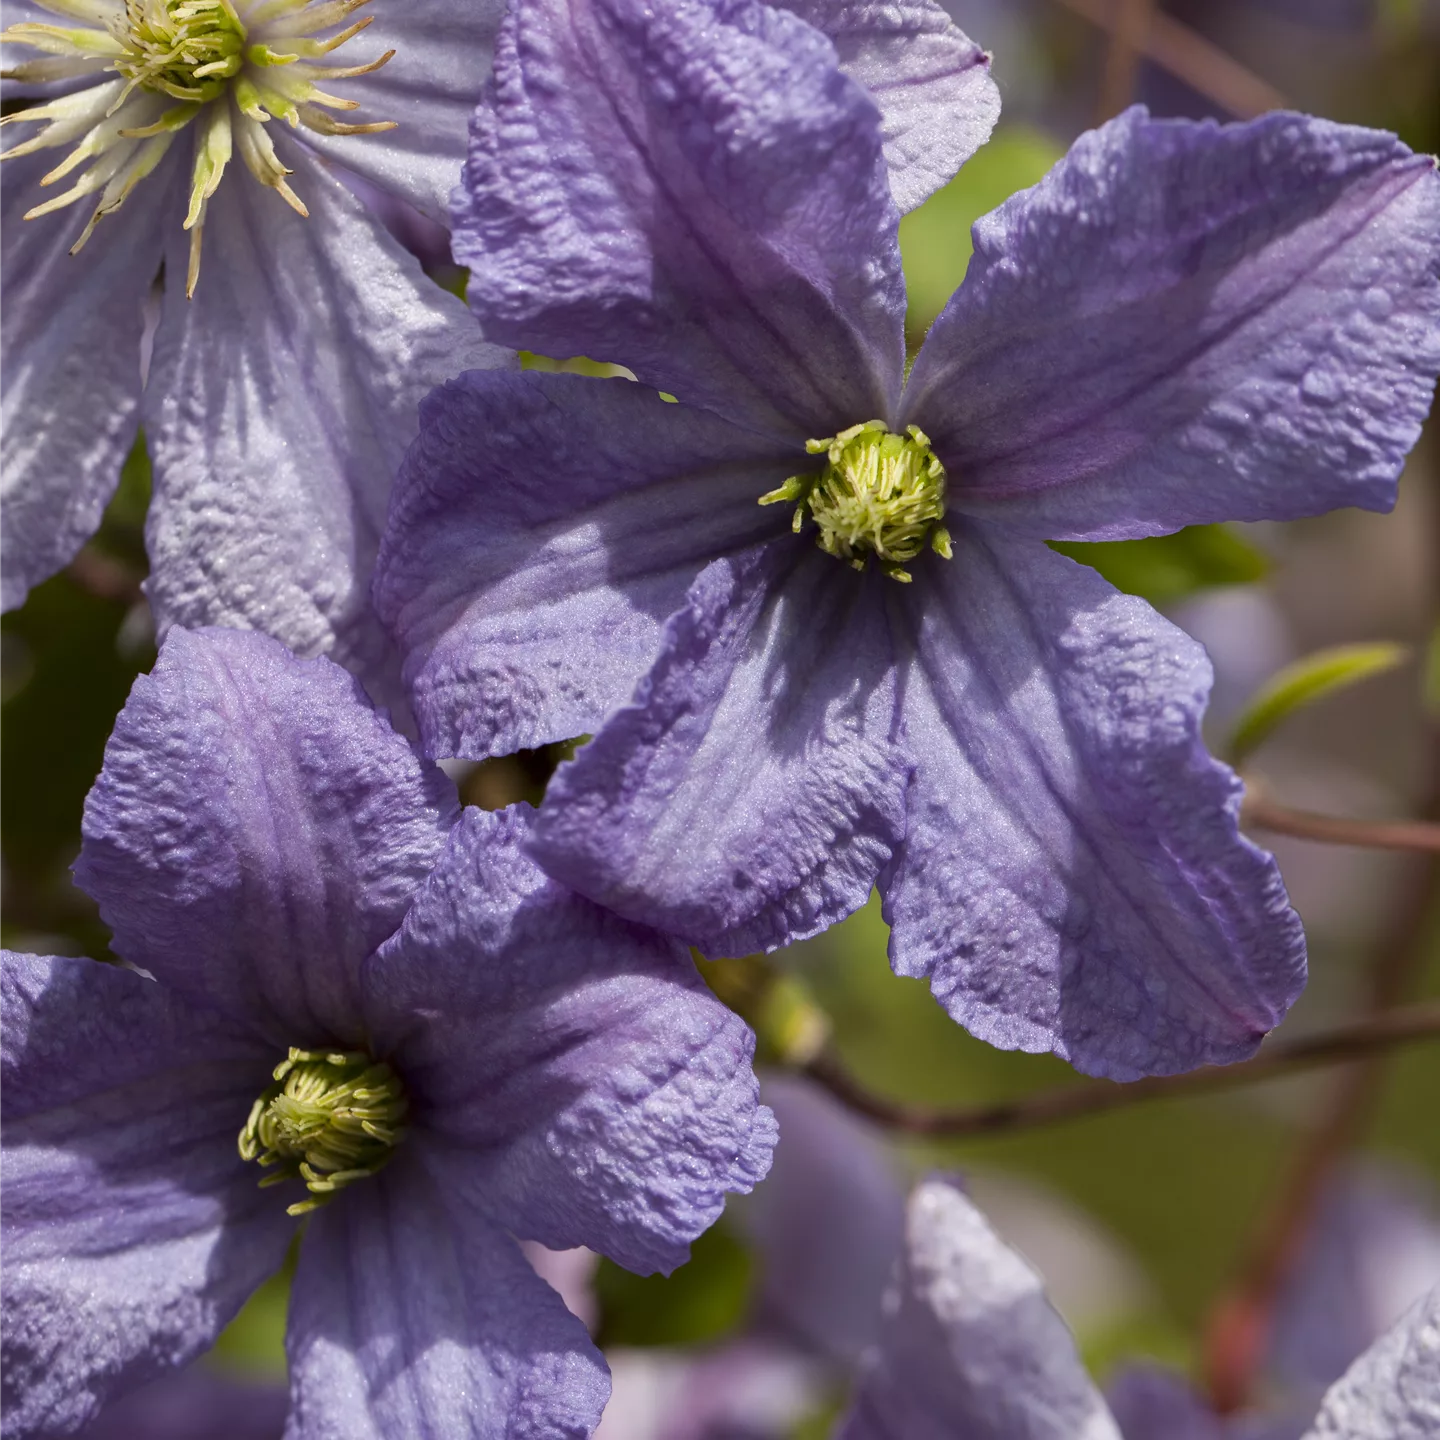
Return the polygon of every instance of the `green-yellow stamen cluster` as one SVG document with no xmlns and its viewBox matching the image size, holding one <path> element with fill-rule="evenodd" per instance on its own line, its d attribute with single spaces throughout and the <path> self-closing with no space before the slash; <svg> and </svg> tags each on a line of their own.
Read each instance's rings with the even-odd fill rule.
<svg viewBox="0 0 1440 1440">
<path fill-rule="evenodd" d="M 302 1215 L 326 1203 L 340 1188 L 383 1167 L 401 1137 L 408 1104 L 403 1084 L 390 1066 L 362 1052 L 309 1051 L 293 1048 L 274 1072 L 274 1083 L 257 1099 L 239 1138 L 239 1155 L 264 1167 L 283 1167 L 260 1182 L 265 1187 L 299 1176 L 312 1196 L 287 1208 L 291 1215 Z"/>
<path fill-rule="evenodd" d="M 247 31 L 228 0 L 170 0 L 126 0 L 126 46 L 113 67 L 133 83 L 193 103 L 206 103 L 224 93 L 228 80 L 241 71 Z"/>
<path fill-rule="evenodd" d="M 946 471 L 932 451 L 927 436 L 913 424 L 900 435 L 877 420 L 855 425 L 831 438 L 807 441 L 808 454 L 826 454 L 827 463 L 821 472 L 789 477 L 783 485 L 761 497 L 759 504 L 795 502 L 794 531 L 801 531 L 807 511 L 818 527 L 817 545 L 823 550 L 863 570 L 872 552 L 888 576 L 906 583 L 912 578 L 905 566 L 928 545 L 944 559 L 952 558 L 951 538 L 943 525 Z"/>
<path fill-rule="evenodd" d="M 366 29 L 371 20 L 346 21 L 370 0 L 35 0 L 41 8 L 81 26 L 22 21 L 0 32 L 0 42 L 39 52 L 39 56 L 5 68 L 2 75 L 35 84 L 90 74 L 96 83 L 0 118 L 0 124 L 39 124 L 41 128 L 0 156 L 8 160 L 56 146 L 74 148 L 38 182 L 44 188 L 68 178 L 69 186 L 28 210 L 27 221 L 62 209 L 89 195 L 99 198 L 71 253 L 84 247 L 101 219 L 119 209 L 138 184 L 155 170 L 180 134 L 192 136 L 190 196 L 183 223 L 191 238 L 186 293 L 196 290 L 207 207 L 234 157 L 303 217 L 308 213 L 267 128 L 275 119 L 327 135 L 365 135 L 393 128 L 393 122 L 347 123 L 330 113 L 355 111 L 359 103 L 328 92 L 318 83 L 369 75 L 392 59 L 392 50 L 366 63 L 340 67 L 320 62 Z"/>
</svg>

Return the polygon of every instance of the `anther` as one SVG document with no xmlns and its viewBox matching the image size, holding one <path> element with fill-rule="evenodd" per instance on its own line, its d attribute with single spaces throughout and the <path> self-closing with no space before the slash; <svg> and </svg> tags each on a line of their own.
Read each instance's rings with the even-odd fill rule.
<svg viewBox="0 0 1440 1440">
<path fill-rule="evenodd" d="M 287 1214 L 300 1215 L 319 1208 L 344 1186 L 380 1170 L 403 1135 L 408 1103 L 403 1084 L 391 1067 L 361 1052 L 291 1050 L 274 1072 L 274 1082 L 255 1102 L 237 1143 L 242 1159 L 282 1168 L 259 1183 L 265 1186 L 300 1177 L 311 1193 L 308 1199 L 289 1205 Z"/>
<path fill-rule="evenodd" d="M 899 435 L 877 420 L 852 426 L 831 438 L 807 441 L 807 453 L 826 455 L 826 465 L 820 472 L 789 477 L 783 485 L 759 498 L 759 504 L 795 503 L 793 529 L 801 532 L 807 512 L 816 525 L 818 547 L 863 571 L 872 553 L 890 578 L 907 583 L 913 578 L 905 567 L 928 545 L 944 560 L 952 557 L 951 537 L 944 526 L 946 475 L 925 434 L 913 424 Z"/>
</svg>

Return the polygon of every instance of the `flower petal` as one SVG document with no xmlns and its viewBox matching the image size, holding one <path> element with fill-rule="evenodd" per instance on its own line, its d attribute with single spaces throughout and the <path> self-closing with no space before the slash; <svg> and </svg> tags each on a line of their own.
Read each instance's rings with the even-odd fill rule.
<svg viewBox="0 0 1440 1440">
<path fill-rule="evenodd" d="M 1083 1070 L 1121 1080 L 1241 1059 L 1278 1022 L 1304 983 L 1304 939 L 1272 859 L 1237 833 L 1240 784 L 1204 750 L 1198 730 L 1212 675 L 1202 648 L 1140 600 L 1117 593 L 1100 576 L 1032 541 L 1012 540 L 967 527 L 955 532 L 955 560 L 930 566 L 897 601 L 896 625 L 915 652 L 904 686 L 904 722 L 917 765 L 904 851 L 893 875 L 882 881 L 894 968 L 902 975 L 927 977 L 944 1009 L 979 1037 L 1002 1048 L 1055 1051 Z"/>
<path fill-rule="evenodd" d="M 407 0 L 365 12 L 371 21 L 363 36 L 342 50 L 340 64 L 363 63 L 393 49 L 393 58 L 371 74 L 346 79 L 340 84 L 344 99 L 359 104 L 355 119 L 363 123 L 396 122 L 392 131 L 354 136 L 331 136 L 307 130 L 304 139 L 314 148 L 448 227 L 449 196 L 460 179 L 469 121 L 491 68 L 495 38 L 504 10 L 503 0 Z"/>
<path fill-rule="evenodd" d="M 991 57 L 957 28 L 946 11 L 931 0 L 783 0 L 781 4 L 824 33 L 835 44 L 842 70 L 865 86 L 881 109 L 881 130 L 891 193 L 900 212 L 908 212 L 949 181 L 989 137 L 1001 110 L 1000 94 L 989 72 Z"/>
<path fill-rule="evenodd" d="M 710 955 L 744 954 L 812 935 L 860 907 L 905 833 L 904 796 L 910 766 L 894 741 L 896 710 L 894 665 L 881 588 L 895 583 L 874 570 L 863 576 L 801 539 L 786 539 L 707 566 L 667 628 L 661 654 L 627 706 L 552 781 L 537 828 L 535 854 L 556 878 L 632 919 L 672 932 Z"/>
<path fill-rule="evenodd" d="M 627 365 L 639 378 L 694 404 L 800 439 L 827 435 L 859 420 L 892 415 L 903 363 L 904 286 L 875 105 L 861 87 L 838 72 L 833 46 L 796 17 L 749 0 L 717 6 L 710 0 L 535 0 L 512 11 L 500 33 L 494 78 L 474 123 L 470 152 L 454 209 L 456 259 L 472 268 L 471 302 L 492 337 L 562 357 L 579 353 Z"/>
<path fill-rule="evenodd" d="M 306 1233 L 293 1288 L 287 1338 L 292 1397 L 288 1440 L 582 1440 L 594 1431 L 610 1390 L 608 1371 L 583 1326 L 529 1266 L 510 1237 L 471 1216 L 458 1223 L 414 1155 L 406 1153 L 379 1175 L 358 1184 L 315 1215 Z"/>
<path fill-rule="evenodd" d="M 906 410 L 930 435 L 956 483 L 951 504 L 1046 538 L 1105 539 L 1160 533 L 1198 522 L 1299 517 L 1345 505 L 1384 510 L 1394 503 L 1396 478 L 1430 405 L 1440 354 L 1440 183 L 1432 158 L 1415 156 L 1391 135 L 1280 112 L 1236 126 L 1151 120 L 1137 108 L 1080 140 L 1040 186 L 1015 197 L 976 225 L 976 252 L 963 286 L 938 320 L 915 366 Z"/>
<path fill-rule="evenodd" d="M 80 1440 L 282 1440 L 289 1406 L 288 1390 L 281 1384 L 233 1377 L 200 1363 L 150 1383 L 106 1406 L 97 1419 L 83 1430 Z"/>
<path fill-rule="evenodd" d="M 817 1352 L 851 1364 L 879 1337 L 881 1296 L 903 1242 L 904 1202 L 897 1156 L 884 1145 L 882 1137 L 812 1081 L 777 1072 L 766 1076 L 761 1095 L 774 1109 L 781 1137 L 767 1181 L 736 1209 L 736 1218 L 759 1254 L 763 1304 L 783 1329 Z"/>
<path fill-rule="evenodd" d="M 86 803 L 77 880 L 98 902 L 119 954 L 194 1000 L 244 1020 L 282 1046 L 346 1040 L 359 1034 L 357 970 L 364 958 L 397 927 L 419 883 L 441 853 L 456 810 L 453 788 L 440 771 L 425 764 L 371 707 L 351 676 L 327 660 L 299 661 L 266 636 L 235 631 L 175 631 L 167 639 L 152 675 L 139 677 L 107 747 L 104 769 Z"/>
<path fill-rule="evenodd" d="M 282 1440 L 289 1407 L 289 1395 L 283 1384 L 234 1377 L 201 1363 L 148 1384 L 109 1405 L 81 1432 L 80 1440 L 228 1440 Z"/>
<path fill-rule="evenodd" d="M 658 651 L 664 619 L 683 603 L 687 587 L 709 559 L 787 530 L 789 511 L 757 502 L 795 468 L 802 453 L 730 425 L 709 412 L 666 403 L 645 386 L 573 376 L 476 372 L 445 385 L 422 404 L 420 434 L 402 466 L 376 571 L 376 607 L 400 640 L 409 695 L 430 754 L 479 758 L 591 732 L 628 697 Z"/>
<path fill-rule="evenodd" d="M 1365 1352 L 1327 1393 L 1314 1426 L 1303 1440 L 1432 1440 L 1440 1431 L 1440 1287 L 1412 1308 L 1395 1327 Z"/>
<path fill-rule="evenodd" d="M 1 605 L 7 610 L 21 604 L 30 588 L 63 567 L 95 531 L 135 436 L 141 385 L 141 347 L 145 307 L 162 258 L 159 218 L 174 174 L 169 168 L 145 181 L 152 193 L 105 218 L 80 254 L 69 256 L 85 218 L 71 209 L 25 221 L 21 215 L 45 197 L 38 180 L 56 164 L 57 152 L 48 150 L 4 161 L 1 265 L 4 272 L 3 395 L 0 399 L 0 502 L 4 510 Z"/>
<path fill-rule="evenodd" d="M 1372 1163 L 1355 1165 L 1335 1176 L 1321 1197 L 1307 1241 L 1277 1302 L 1266 1369 L 1294 1390 L 1321 1389 L 1339 1378 L 1353 1361 L 1417 1301 L 1440 1283 L 1440 1230 L 1430 1189 L 1409 1172 Z"/>
<path fill-rule="evenodd" d="M 938 1177 L 918 1185 L 908 1205 L 906 1250 L 887 1310 L 879 1351 L 860 1381 L 852 1410 L 840 1426 L 837 1440 L 926 1440 L 963 1435 L 966 1440 L 1120 1440 L 1120 1433 L 1079 1359 L 1072 1335 L 1045 1295 L 1040 1277 L 996 1236 L 978 1210 L 956 1186 Z"/>
<path fill-rule="evenodd" d="M 1127 1365 L 1108 1384 L 1105 1396 L 1125 1440 L 1227 1440 L 1229 1432 L 1225 1423 L 1179 1374 L 1153 1364 Z M 1256 1440 L 1248 1427 L 1244 1433 L 1248 1440 Z"/>
<path fill-rule="evenodd" d="M 190 1359 L 209 1345 L 255 1287 L 281 1263 L 294 1227 L 283 1194 L 258 1188 L 259 1171 L 239 1159 L 235 1142 L 254 1098 L 268 1082 L 272 1058 L 263 1045 L 141 976 L 85 959 L 41 957 L 3 952 L 0 961 L 0 1017 L 3 1021 L 3 1351 L 5 1435 L 64 1433 L 93 1415 L 105 1400 Z"/>
<path fill-rule="evenodd" d="M 299 171 L 292 182 L 311 212 L 305 220 L 243 173 L 227 179 L 209 204 L 199 285 L 188 302 L 179 283 L 167 286 L 145 405 L 156 484 L 147 536 L 153 572 L 147 588 L 161 626 L 219 624 L 265 630 L 302 654 L 327 650 L 359 672 L 382 701 L 396 658 L 369 605 L 368 586 L 395 471 L 418 426 L 418 402 L 435 383 L 463 369 L 509 361 L 483 342 L 461 304 L 425 277 L 416 262 L 336 179 L 280 136 L 281 155 Z M 184 276 L 188 241 L 177 224 L 169 234 L 168 274 Z"/>
<path fill-rule="evenodd" d="M 772 1114 L 760 1104 L 750 1064 L 754 1037 L 701 983 L 686 953 L 674 941 L 618 919 L 547 879 L 520 849 L 531 824 L 527 807 L 494 813 L 467 810 L 398 935 L 384 946 L 365 971 L 371 1033 L 407 1077 L 417 1139 L 444 1185 L 511 1233 L 558 1250 L 583 1244 L 637 1270 L 669 1269 L 685 1260 L 688 1244 L 717 1217 L 728 1191 L 748 1190 L 765 1174 L 775 1136 Z"/>
</svg>

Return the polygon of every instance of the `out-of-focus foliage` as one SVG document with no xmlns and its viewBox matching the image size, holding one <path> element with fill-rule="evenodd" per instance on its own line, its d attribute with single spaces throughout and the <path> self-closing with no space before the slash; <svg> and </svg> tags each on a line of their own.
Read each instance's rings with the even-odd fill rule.
<svg viewBox="0 0 1440 1440">
<path fill-rule="evenodd" d="M 1274 675 L 1250 701 L 1234 725 L 1228 748 L 1231 762 L 1238 764 L 1254 752 L 1292 713 L 1335 692 L 1392 669 L 1409 657 L 1409 647 L 1382 641 L 1378 643 L 1330 647 L 1303 657 Z"/>
<path fill-rule="evenodd" d="M 70 883 L 68 867 L 78 850 L 80 816 L 84 798 L 98 773 L 112 724 L 137 674 L 150 668 L 155 655 L 150 618 L 139 587 L 146 570 L 143 529 L 150 488 L 150 468 L 142 437 L 125 463 L 120 484 L 98 534 L 69 569 L 36 588 L 23 608 L 0 619 L 4 647 L 3 768 L 0 772 L 0 827 L 5 879 L 3 930 L 6 944 L 106 955 L 108 939 L 90 900 Z"/>
<path fill-rule="evenodd" d="M 1053 542 L 1053 549 L 1093 567 L 1117 588 L 1161 606 L 1203 589 L 1261 581 L 1270 571 L 1270 561 L 1230 525 L 1218 524 L 1188 527 L 1170 535 L 1115 542 Z"/>
<path fill-rule="evenodd" d="M 964 167 L 955 179 L 900 221 L 900 237 L 908 295 L 907 334 L 913 347 L 918 345 L 963 278 L 973 250 L 970 228 L 976 220 L 999 206 L 1010 195 L 1039 181 L 1064 150 L 1040 131 L 1002 124 L 991 139 Z"/>
<path fill-rule="evenodd" d="M 693 1244 L 690 1261 L 668 1277 L 635 1275 L 604 1259 L 599 1263 L 594 1281 L 602 1317 L 597 1339 L 603 1345 L 648 1346 L 703 1344 L 733 1333 L 745 1317 L 750 1299 L 753 1266 L 749 1252 L 722 1219 Z"/>
</svg>

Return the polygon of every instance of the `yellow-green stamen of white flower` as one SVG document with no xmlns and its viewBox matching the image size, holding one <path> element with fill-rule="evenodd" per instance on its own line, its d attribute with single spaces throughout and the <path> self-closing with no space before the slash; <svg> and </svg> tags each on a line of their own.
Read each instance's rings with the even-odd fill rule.
<svg viewBox="0 0 1440 1440">
<path fill-rule="evenodd" d="M 5 159 L 74 143 L 69 155 L 39 182 L 46 187 L 86 165 L 67 189 L 28 211 L 25 219 L 37 218 L 99 191 L 99 200 L 71 254 L 87 243 L 100 219 L 119 208 L 137 184 L 157 166 L 179 133 L 188 129 L 194 138 L 191 184 L 184 225 L 191 235 L 186 295 L 193 294 L 198 278 L 205 213 L 233 155 L 303 217 L 309 212 L 291 187 L 265 126 L 274 118 L 329 135 L 368 134 L 393 128 L 393 122 L 345 123 L 329 113 L 355 111 L 359 104 L 321 89 L 319 83 L 369 74 L 388 62 L 394 50 L 364 64 L 338 67 L 315 63 L 364 31 L 372 17 L 345 23 L 367 0 L 36 0 L 44 9 L 76 25 L 21 23 L 0 32 L 0 42 L 28 47 L 42 55 L 0 71 L 6 77 L 34 83 L 108 72 L 118 77 L 0 119 L 0 123 L 40 123 L 42 128 L 0 156 Z"/>
<path fill-rule="evenodd" d="M 237 1143 L 241 1157 L 278 1170 L 259 1182 L 263 1188 L 297 1177 L 303 1180 L 311 1196 L 287 1207 L 287 1214 L 300 1215 L 321 1207 L 346 1185 L 377 1172 L 388 1160 L 403 1135 L 408 1103 L 403 1083 L 390 1066 L 362 1052 L 291 1050 L 273 1072 L 274 1081 L 255 1102 Z"/>
<path fill-rule="evenodd" d="M 859 423 L 829 438 L 807 440 L 807 453 L 826 456 L 826 465 L 820 472 L 791 476 L 780 487 L 759 498 L 759 504 L 795 503 L 793 530 L 801 532 L 807 513 L 816 522 L 818 547 L 863 571 L 872 553 L 890 578 L 907 583 L 913 578 L 905 567 L 927 547 L 947 561 L 952 555 L 951 537 L 944 526 L 946 474 L 926 435 L 913 424 L 903 434 L 891 431 L 881 420 Z"/>
</svg>

